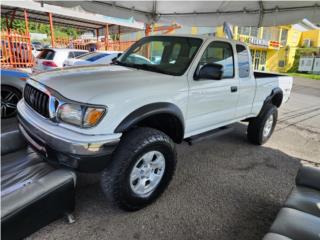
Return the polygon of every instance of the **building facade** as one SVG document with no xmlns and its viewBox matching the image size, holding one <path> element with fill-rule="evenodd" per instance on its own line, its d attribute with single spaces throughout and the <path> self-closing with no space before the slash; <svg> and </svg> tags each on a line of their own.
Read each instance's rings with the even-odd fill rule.
<svg viewBox="0 0 320 240">
<path fill-rule="evenodd" d="M 248 43 L 252 57 L 253 66 L 255 70 L 275 72 L 286 72 L 293 66 L 297 50 L 304 48 L 304 49 L 316 52 L 320 52 L 320 30 L 314 30 L 303 32 L 299 31 L 293 26 L 262 27 L 260 28 L 254 27 L 233 27 L 234 35 L 234 39 Z M 222 27 L 217 27 L 216 36 L 220 37 L 224 37 L 225 35 Z"/>
</svg>

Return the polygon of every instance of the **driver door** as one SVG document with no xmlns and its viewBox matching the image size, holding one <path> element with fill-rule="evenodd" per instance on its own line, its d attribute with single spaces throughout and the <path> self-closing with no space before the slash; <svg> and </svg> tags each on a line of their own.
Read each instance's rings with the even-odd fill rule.
<svg viewBox="0 0 320 240">
<path fill-rule="evenodd" d="M 235 76 L 235 64 L 233 47 L 230 43 L 222 41 L 212 41 L 203 53 L 197 69 L 208 63 L 212 63 L 221 64 L 223 67 L 223 72 L 222 79 L 218 80 L 201 79 L 195 80 L 192 74 L 189 74 L 189 92 L 187 121 L 188 121 L 186 132 L 189 135 L 194 135 L 214 128 L 218 126 L 222 126 L 235 119 L 236 115 L 239 81 Z"/>
</svg>

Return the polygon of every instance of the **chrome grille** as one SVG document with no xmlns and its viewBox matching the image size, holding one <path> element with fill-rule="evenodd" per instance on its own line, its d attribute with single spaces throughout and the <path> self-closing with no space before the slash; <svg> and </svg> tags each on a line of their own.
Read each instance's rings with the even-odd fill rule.
<svg viewBox="0 0 320 240">
<path fill-rule="evenodd" d="M 47 118 L 49 118 L 49 96 L 43 92 L 32 86 L 28 84 L 27 84 L 24 89 L 24 98 L 28 105 L 41 115 Z"/>
</svg>

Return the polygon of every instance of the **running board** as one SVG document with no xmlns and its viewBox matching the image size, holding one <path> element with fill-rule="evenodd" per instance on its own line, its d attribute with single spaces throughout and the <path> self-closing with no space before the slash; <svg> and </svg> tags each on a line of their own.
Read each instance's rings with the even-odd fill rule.
<svg viewBox="0 0 320 240">
<path fill-rule="evenodd" d="M 210 138 L 210 139 L 213 138 L 229 133 L 233 131 L 233 127 L 231 126 L 225 126 L 213 130 L 196 135 L 185 139 L 186 142 L 190 145 L 192 145 L 196 143 Z"/>
</svg>

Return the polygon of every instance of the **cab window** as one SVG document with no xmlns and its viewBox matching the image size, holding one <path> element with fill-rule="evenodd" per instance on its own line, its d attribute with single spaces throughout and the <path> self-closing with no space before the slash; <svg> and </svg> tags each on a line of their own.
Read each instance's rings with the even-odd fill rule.
<svg viewBox="0 0 320 240">
<path fill-rule="evenodd" d="M 234 76 L 234 60 L 232 47 L 229 43 L 223 42 L 215 41 L 209 44 L 209 45 L 202 56 L 200 62 L 200 67 L 208 63 L 214 63 L 219 64 L 223 66 L 223 73 L 222 78 L 233 78 Z"/>
<path fill-rule="evenodd" d="M 249 77 L 250 72 L 249 55 L 248 51 L 245 46 L 241 45 L 236 45 L 236 49 L 237 53 L 238 61 L 239 77 L 241 78 L 245 78 Z"/>
</svg>

